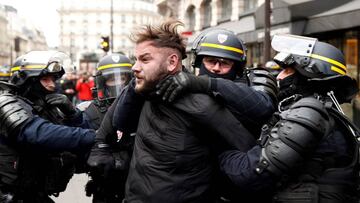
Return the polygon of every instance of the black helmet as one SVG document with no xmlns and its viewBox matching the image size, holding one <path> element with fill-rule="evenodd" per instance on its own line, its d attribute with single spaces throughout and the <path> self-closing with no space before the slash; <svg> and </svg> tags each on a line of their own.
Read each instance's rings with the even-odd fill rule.
<svg viewBox="0 0 360 203">
<path fill-rule="evenodd" d="M 280 66 L 284 67 L 289 66 L 294 67 L 299 73 L 308 78 L 325 78 L 335 76 L 339 76 L 346 75 L 346 65 L 344 56 L 340 50 L 331 45 L 327 43 L 321 42 L 314 38 L 305 37 L 293 35 L 275 35 L 272 41 L 272 45 L 273 49 L 279 52 L 274 58 L 275 62 L 277 62 Z"/>
<path fill-rule="evenodd" d="M 338 98 L 343 102 L 348 102 L 355 94 L 358 90 L 355 80 L 346 75 L 346 71 L 347 71 L 345 59 L 343 53 L 338 49 L 327 43 L 321 42 L 314 38 L 305 37 L 293 35 L 275 35 L 271 43 L 274 50 L 280 52 L 274 57 L 274 61 L 284 68 L 289 67 L 295 68 L 302 77 L 306 78 L 309 88 L 315 91 L 323 91 L 317 93 L 326 93 L 329 91 L 334 91 Z"/>
<path fill-rule="evenodd" d="M 201 61 L 204 56 L 212 56 L 224 58 L 233 60 L 236 64 L 236 68 L 244 68 L 246 61 L 246 48 L 243 42 L 231 31 L 223 29 L 214 29 L 199 35 L 194 41 L 194 45 L 192 49 L 194 53 L 195 57 L 195 61 L 194 63 L 195 67 L 200 67 Z"/>
<path fill-rule="evenodd" d="M 73 71 L 74 67 L 69 56 L 62 52 L 56 51 L 32 51 L 28 53 L 16 59 L 16 60 L 11 70 L 11 77 L 10 82 L 17 86 L 21 86 L 25 84 L 30 78 L 39 78 L 45 75 L 54 75 L 56 79 L 61 78 L 65 71 Z"/>
<path fill-rule="evenodd" d="M 16 73 L 20 70 L 21 66 L 21 63 L 22 65 L 24 55 L 20 55 L 22 56 L 17 57 L 12 65 L 11 69 L 10 70 L 10 80 L 13 80 L 15 73 L 18 74 Z"/>
<path fill-rule="evenodd" d="M 98 99 L 101 100 L 112 98 L 114 98 L 119 94 L 123 87 L 124 87 L 128 84 L 132 77 L 132 73 L 131 69 L 132 65 L 128 57 L 122 54 L 111 54 L 103 57 L 98 64 L 96 76 L 95 78 L 97 95 Z"/>
<path fill-rule="evenodd" d="M 3 81 L 8 82 L 10 78 L 10 67 L 8 66 L 0 66 L 0 81 Z"/>
<path fill-rule="evenodd" d="M 265 64 L 264 68 L 267 70 L 275 77 L 279 74 L 282 69 L 280 67 L 277 63 L 271 60 L 272 61 L 267 61 Z"/>
</svg>

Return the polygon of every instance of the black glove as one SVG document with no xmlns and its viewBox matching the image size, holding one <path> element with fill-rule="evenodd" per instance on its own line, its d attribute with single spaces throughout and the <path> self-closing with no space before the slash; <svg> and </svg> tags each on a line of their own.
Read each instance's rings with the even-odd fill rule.
<svg viewBox="0 0 360 203">
<path fill-rule="evenodd" d="M 96 176 L 101 177 L 108 178 L 110 173 L 114 169 L 115 165 L 115 161 L 111 150 L 109 145 L 105 143 L 103 139 L 96 138 L 95 143 L 90 152 L 89 156 L 87 160 L 87 163 L 90 168 L 90 174 L 92 174 L 92 176 Z"/>
<path fill-rule="evenodd" d="M 90 168 L 90 172 L 95 176 L 107 177 L 111 171 L 115 168 L 115 161 L 109 144 L 116 142 L 117 138 L 116 130 L 112 127 L 112 119 L 115 107 L 116 107 L 115 101 L 109 108 L 103 119 L 99 128 L 96 132 L 95 143 L 90 152 L 87 162 Z"/>
<path fill-rule="evenodd" d="M 45 99 L 48 104 L 54 106 L 58 107 L 61 111 L 63 113 L 67 116 L 71 116 L 75 114 L 76 113 L 76 109 L 72 103 L 68 98 L 66 95 L 54 93 L 55 94 L 50 94 L 46 95 Z"/>
<path fill-rule="evenodd" d="M 196 76 L 192 74 L 183 72 L 179 72 L 179 73 L 173 76 L 168 77 L 162 81 L 157 85 L 157 91 L 156 93 L 161 96 L 164 101 L 172 102 L 177 96 L 186 91 L 188 91 L 194 93 L 208 93 L 210 89 L 210 79 L 206 76 Z"/>
</svg>

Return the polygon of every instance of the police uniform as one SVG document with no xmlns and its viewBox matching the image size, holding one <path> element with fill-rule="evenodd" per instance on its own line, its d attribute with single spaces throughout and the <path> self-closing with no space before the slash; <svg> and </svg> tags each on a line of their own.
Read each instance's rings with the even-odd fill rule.
<svg viewBox="0 0 360 203">
<path fill-rule="evenodd" d="M 83 154 L 87 152 L 94 143 L 95 131 L 80 128 L 64 126 L 65 121 L 71 123 L 82 119 L 81 114 L 73 109 L 72 115 L 63 112 L 58 108 L 47 101 L 46 97 L 49 93 L 40 83 L 40 77 L 50 74 L 56 79 L 60 78 L 64 74 L 66 55 L 60 52 L 50 51 L 35 51 L 30 52 L 20 59 L 21 65 L 12 67 L 12 74 L 11 83 L 1 83 L 0 106 L 1 124 L 0 131 L 1 139 L 0 143 L 1 152 L 0 189 L 2 197 L 5 202 L 53 202 L 49 197 L 49 195 L 57 196 L 60 192 L 64 191 L 68 182 L 74 173 L 75 167 L 76 154 Z"/>
<path fill-rule="evenodd" d="M 112 54 L 104 57 L 99 61 L 95 81 L 96 88 L 93 88 L 93 90 L 95 100 L 85 103 L 87 104 L 80 103 L 81 108 L 83 109 L 84 121 L 81 127 L 85 127 L 93 129 L 98 129 L 100 126 L 106 113 L 114 101 L 117 103 L 116 97 L 121 93 L 123 88 L 128 84 L 132 77 L 131 67 L 132 65 L 129 59 L 125 55 L 119 54 Z M 124 197 L 125 183 L 128 171 L 128 167 L 130 160 L 130 155 L 132 151 L 133 141 L 129 134 L 123 133 L 123 137 L 116 142 L 112 142 L 111 147 L 113 156 L 115 160 L 115 168 L 108 177 L 94 170 L 90 169 L 89 175 L 91 176 L 91 180 L 86 184 L 86 193 L 88 196 L 93 195 L 93 202 L 121 202 Z M 113 137 L 117 137 L 115 132 L 113 132 Z"/>
<path fill-rule="evenodd" d="M 359 133 L 355 126 L 344 115 L 339 104 L 349 102 L 357 91 L 356 82 L 346 75 L 346 68 L 343 54 L 336 48 L 326 43 L 320 42 L 316 39 L 290 35 L 274 36 L 271 46 L 280 53 L 274 57 L 275 61 L 284 68 L 293 68 L 296 72 L 282 80 L 291 78 L 292 82 L 280 84 L 281 89 L 291 89 L 279 103 L 279 110 L 268 124 L 264 126 L 259 144 L 247 152 L 229 151 L 223 153 L 220 157 L 220 168 L 236 186 L 239 192 L 237 196 L 231 198 L 235 201 L 252 202 L 256 201 L 281 202 L 358 202 L 357 191 L 357 181 L 359 174 L 359 146 L 357 140 Z M 286 88 L 285 84 L 289 84 Z"/>
</svg>

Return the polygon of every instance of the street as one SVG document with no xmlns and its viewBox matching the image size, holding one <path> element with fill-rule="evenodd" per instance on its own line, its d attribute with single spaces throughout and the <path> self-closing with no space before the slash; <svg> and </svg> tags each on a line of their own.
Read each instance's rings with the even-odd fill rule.
<svg viewBox="0 0 360 203">
<path fill-rule="evenodd" d="M 59 197 L 52 197 L 53 200 L 57 203 L 91 203 L 91 197 L 86 197 L 84 188 L 89 178 L 86 174 L 75 174 L 71 180 L 70 181 L 65 192 L 60 193 Z"/>
</svg>

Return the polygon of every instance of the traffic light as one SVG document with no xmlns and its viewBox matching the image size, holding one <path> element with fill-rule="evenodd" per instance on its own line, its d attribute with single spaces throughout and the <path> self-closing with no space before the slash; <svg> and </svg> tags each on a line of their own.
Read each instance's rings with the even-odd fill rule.
<svg viewBox="0 0 360 203">
<path fill-rule="evenodd" d="M 105 36 L 102 37 L 101 48 L 106 52 L 108 52 L 110 47 L 109 38 L 108 36 L 104 37 Z"/>
</svg>

